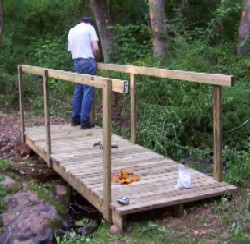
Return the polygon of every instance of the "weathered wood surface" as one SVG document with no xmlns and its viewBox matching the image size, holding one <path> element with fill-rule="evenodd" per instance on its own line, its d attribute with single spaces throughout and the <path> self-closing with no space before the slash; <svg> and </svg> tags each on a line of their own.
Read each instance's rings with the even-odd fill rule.
<svg viewBox="0 0 250 244">
<path fill-rule="evenodd" d="M 112 183 L 111 199 L 112 217 L 113 222 L 122 227 L 125 223 L 127 214 L 163 207 L 176 205 L 222 195 L 227 191 L 235 190 L 236 188 L 223 182 L 219 182 L 208 176 L 200 172 L 190 169 L 193 188 L 182 190 L 175 188 L 178 178 L 178 168 L 179 164 L 150 150 L 133 143 L 116 135 L 112 135 L 111 140 L 112 144 L 118 144 L 118 148 L 111 149 L 111 157 L 112 163 L 111 167 L 112 173 L 116 173 L 121 169 L 132 171 L 141 177 L 140 181 L 127 185 L 120 185 Z M 103 195 L 108 193 L 103 193 L 103 150 L 99 148 L 94 148 L 93 144 L 103 140 L 103 129 L 98 127 L 87 130 L 80 130 L 79 126 L 73 127 L 69 125 L 51 125 L 51 156 L 52 168 L 60 174 L 64 179 L 97 208 L 104 214 L 105 210 Z M 42 126 L 36 127 L 26 128 L 25 133 L 26 143 L 41 156 L 46 157 L 46 144 L 45 128 Z M 123 206 L 116 203 L 116 199 L 123 196 L 128 197 L 130 201 L 129 205 Z"/>
<path fill-rule="evenodd" d="M 153 76 L 162 78 L 173 79 L 188 81 L 199 83 L 211 84 L 212 85 L 225 86 L 230 87 L 234 85 L 234 76 L 231 75 L 217 74 L 200 73 L 196 72 L 179 70 L 171 70 L 163 69 L 148 67 L 129 65 L 108 64 L 104 63 L 98 63 L 98 69 L 103 70 L 107 70 L 111 71 L 122 72 L 132 74 L 136 74 Z"/>
<path fill-rule="evenodd" d="M 48 74 L 48 78 L 52 78 L 57 79 L 68 81 L 75 83 L 79 83 L 88 85 L 97 88 L 104 88 L 104 81 L 110 80 L 112 83 L 112 90 L 113 92 L 122 93 L 128 93 L 127 89 L 128 83 L 129 82 L 125 80 L 115 79 L 111 79 L 98 76 L 96 76 L 85 74 L 79 74 L 67 71 L 61 70 L 57 70 L 49 69 L 42 67 L 26 65 L 20 65 L 18 66 L 22 68 L 22 71 L 29 74 L 33 74 L 43 76 L 45 70 L 47 70 Z"/>
<path fill-rule="evenodd" d="M 23 78 L 22 67 L 20 66 L 18 66 L 18 76 L 19 92 L 19 100 L 20 112 L 21 128 L 21 134 L 22 142 L 26 141 L 25 140 L 24 133 L 25 129 L 24 118 L 24 106 L 23 89 Z"/>
<path fill-rule="evenodd" d="M 220 86 L 214 86 L 213 89 L 213 134 L 214 134 L 213 138 L 214 144 L 213 142 L 214 148 L 214 177 L 217 181 L 221 181 L 222 179 L 222 173 L 223 169 L 222 164 L 222 90 Z"/>
</svg>

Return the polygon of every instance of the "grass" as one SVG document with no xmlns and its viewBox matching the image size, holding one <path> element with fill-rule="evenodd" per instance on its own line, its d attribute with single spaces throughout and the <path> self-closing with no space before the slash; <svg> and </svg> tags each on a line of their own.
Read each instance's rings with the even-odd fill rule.
<svg viewBox="0 0 250 244">
<path fill-rule="evenodd" d="M 110 235 L 110 223 L 103 221 L 95 233 L 88 236 L 78 236 L 74 231 L 68 233 L 63 240 L 57 239 L 58 243 L 62 244 L 85 243 L 132 243 L 150 243 L 154 244 L 169 243 L 249 243 L 250 239 L 250 190 L 240 191 L 230 199 L 225 196 L 216 200 L 208 200 L 193 204 L 191 204 L 185 208 L 185 216 L 178 218 L 174 218 L 165 210 L 154 211 L 147 214 L 136 215 L 129 221 L 128 229 L 125 233 L 118 235 Z"/>
</svg>

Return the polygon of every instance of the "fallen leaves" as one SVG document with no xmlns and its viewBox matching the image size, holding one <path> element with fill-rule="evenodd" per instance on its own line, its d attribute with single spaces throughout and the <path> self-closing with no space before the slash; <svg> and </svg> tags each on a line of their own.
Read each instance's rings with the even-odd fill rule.
<svg viewBox="0 0 250 244">
<path fill-rule="evenodd" d="M 120 170 L 118 174 L 113 174 L 111 178 L 111 181 L 117 183 L 121 185 L 127 185 L 135 181 L 139 181 L 140 180 L 140 176 L 136 175 L 135 176 L 133 172 L 131 172 L 127 171 L 122 169 L 123 170 Z"/>
</svg>

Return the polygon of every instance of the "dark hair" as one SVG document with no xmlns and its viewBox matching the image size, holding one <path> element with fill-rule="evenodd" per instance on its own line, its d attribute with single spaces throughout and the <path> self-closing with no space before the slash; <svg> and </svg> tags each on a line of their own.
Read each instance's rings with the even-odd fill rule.
<svg viewBox="0 0 250 244">
<path fill-rule="evenodd" d="M 81 22 L 89 23 L 89 24 L 93 25 L 94 23 L 92 18 L 90 17 L 83 17 L 81 20 Z"/>
</svg>

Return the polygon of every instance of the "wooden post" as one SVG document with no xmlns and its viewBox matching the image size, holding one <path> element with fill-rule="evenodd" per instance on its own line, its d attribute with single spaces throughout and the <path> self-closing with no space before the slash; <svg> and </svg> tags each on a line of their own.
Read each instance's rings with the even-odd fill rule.
<svg viewBox="0 0 250 244">
<path fill-rule="evenodd" d="M 130 83 L 131 101 L 131 142 L 135 144 L 137 143 L 137 132 L 136 134 L 137 128 L 136 110 L 136 87 L 135 74 L 131 73 L 130 76 Z"/>
<path fill-rule="evenodd" d="M 221 86 L 214 85 L 213 88 L 213 127 L 214 147 L 214 179 L 220 182 L 222 179 L 222 90 Z"/>
<path fill-rule="evenodd" d="M 19 91 L 19 97 L 20 109 L 20 113 L 21 129 L 21 134 L 22 142 L 25 143 L 25 127 L 24 116 L 24 112 L 23 95 L 23 80 L 22 71 L 22 67 L 20 64 L 18 67 L 18 75 Z"/>
<path fill-rule="evenodd" d="M 112 221 L 112 214 L 110 206 L 111 200 L 111 102 L 112 88 L 112 84 L 111 80 L 105 80 L 104 82 L 103 95 L 103 186 L 104 208 L 104 218 L 108 221 Z"/>
<path fill-rule="evenodd" d="M 44 105 L 45 123 L 46 143 L 47 147 L 47 163 L 48 167 L 51 167 L 51 162 L 50 158 L 51 152 L 51 140 L 50 127 L 50 123 L 49 106 L 49 97 L 48 80 L 48 70 L 44 70 L 43 77 L 43 85 L 44 101 Z"/>
<path fill-rule="evenodd" d="M 171 207 L 170 206 L 173 217 L 182 217 L 184 214 L 184 205 L 181 203 L 179 204 Z"/>
<path fill-rule="evenodd" d="M 90 119 L 93 125 L 94 123 L 95 125 L 95 92 L 94 90 L 93 100 L 91 110 Z"/>
</svg>

